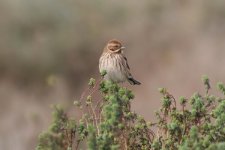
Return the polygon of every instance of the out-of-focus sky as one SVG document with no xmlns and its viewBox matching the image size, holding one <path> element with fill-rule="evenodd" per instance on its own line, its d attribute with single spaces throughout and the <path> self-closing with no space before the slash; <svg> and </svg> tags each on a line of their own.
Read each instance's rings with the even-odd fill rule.
<svg viewBox="0 0 225 150">
<path fill-rule="evenodd" d="M 189 96 L 196 91 L 203 92 L 204 88 L 200 79 L 203 74 L 207 74 L 211 80 L 213 89 L 217 81 L 225 82 L 224 58 L 225 54 L 225 1 L 221 0 L 175 0 L 171 1 L 147 0 L 138 1 L 122 0 L 107 1 L 99 0 L 85 0 L 81 1 L 71 0 L 0 0 L 0 122 L 0 149 L 9 150 L 27 150 L 34 149 L 38 134 L 47 127 L 51 120 L 51 104 L 62 104 L 69 112 L 74 110 L 73 102 L 87 86 L 89 77 L 99 78 L 98 67 L 98 60 L 105 45 L 110 39 L 115 38 L 122 41 L 125 47 L 125 51 L 133 76 L 143 84 L 139 86 L 124 85 L 133 90 L 135 98 L 132 104 L 132 109 L 143 116 L 148 120 L 154 120 L 154 111 L 160 106 L 160 95 L 157 90 L 160 87 L 166 87 L 177 98 L 181 96 Z"/>
</svg>

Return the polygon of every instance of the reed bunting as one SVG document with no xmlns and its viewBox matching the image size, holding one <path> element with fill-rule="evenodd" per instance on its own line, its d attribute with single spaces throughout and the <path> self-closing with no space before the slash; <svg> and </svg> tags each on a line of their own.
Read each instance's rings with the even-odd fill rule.
<svg viewBox="0 0 225 150">
<path fill-rule="evenodd" d="M 128 81 L 131 85 L 136 85 L 134 84 L 140 85 L 141 83 L 134 79 L 131 74 L 130 72 L 130 68 L 128 64 L 127 59 L 124 55 L 122 50 L 126 48 L 122 46 L 122 44 L 118 40 L 112 39 L 114 40 L 110 40 L 105 47 L 99 61 L 99 69 L 101 73 L 104 69 L 106 71 L 106 75 L 104 77 L 105 80 L 110 80 L 117 83 Z"/>
</svg>

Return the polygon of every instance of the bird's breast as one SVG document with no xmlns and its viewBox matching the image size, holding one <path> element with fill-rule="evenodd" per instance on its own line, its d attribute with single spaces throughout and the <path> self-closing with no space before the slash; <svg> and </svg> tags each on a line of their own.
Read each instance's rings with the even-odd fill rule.
<svg viewBox="0 0 225 150">
<path fill-rule="evenodd" d="M 122 61 L 122 57 L 118 54 L 113 54 L 115 55 L 109 54 L 104 54 L 106 55 L 102 55 L 99 62 L 99 68 L 100 72 L 104 70 L 106 70 L 107 73 L 105 77 L 106 80 L 111 80 L 115 82 L 122 82 L 126 80 L 126 75 L 124 67 Z"/>
</svg>

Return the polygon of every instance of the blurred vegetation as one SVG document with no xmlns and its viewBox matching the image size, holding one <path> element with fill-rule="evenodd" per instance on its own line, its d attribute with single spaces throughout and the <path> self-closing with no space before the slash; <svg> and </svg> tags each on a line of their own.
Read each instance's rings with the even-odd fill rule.
<svg viewBox="0 0 225 150">
<path fill-rule="evenodd" d="M 108 25 L 117 27 L 120 22 L 124 20 L 124 13 L 123 9 L 115 6 L 117 14 L 100 6 L 106 2 L 100 1 L 79 1 L 42 0 L 32 2 L 28 0 L 21 0 L 17 2 L 11 1 L 1 1 L 1 20 L 0 25 L 2 29 L 0 36 L 0 50 L 0 77 L 9 76 L 24 84 L 31 84 L 36 81 L 45 81 L 45 78 L 52 74 L 58 74 L 64 77 L 72 83 L 80 84 L 79 83 L 83 77 L 80 75 L 97 70 L 97 61 L 103 47 L 104 46 L 99 47 L 98 42 L 104 38 L 102 31 L 98 29 Z M 95 50 L 99 50 L 98 54 Z M 111 18 L 117 18 L 115 20 Z"/>
<path fill-rule="evenodd" d="M 224 1 L 220 0 L 203 0 L 196 2 L 197 10 L 194 6 L 193 1 L 176 1 L 170 2 L 153 0 L 151 1 L 121 3 L 120 1 L 110 2 L 106 2 L 101 0 L 91 1 L 87 0 L 83 1 L 73 1 L 67 0 L 63 1 L 57 0 L 41 0 L 37 1 L 21 0 L 16 1 L 12 0 L 0 2 L 0 61 L 0 78 L 6 77 L 11 78 L 15 81 L 24 85 L 42 83 L 50 75 L 55 74 L 64 77 L 70 85 L 78 84 L 91 72 L 96 72 L 97 60 L 106 41 L 112 38 L 121 38 L 131 42 L 136 39 L 140 39 L 135 42 L 140 44 L 147 55 L 150 48 L 152 49 L 150 57 L 159 55 L 167 49 L 170 50 L 176 42 L 182 40 L 192 30 L 198 34 L 207 33 L 212 30 L 223 29 L 225 24 Z M 186 16 L 185 13 L 193 10 L 194 16 Z M 178 14 L 172 10 L 182 11 Z M 136 7 L 138 11 L 132 9 Z M 152 50 L 157 49 L 157 52 Z M 80 74 L 84 75 L 81 78 Z M 143 10 L 138 9 L 143 8 Z"/>
<path fill-rule="evenodd" d="M 131 91 L 127 89 L 109 81 L 102 81 L 100 84 L 93 79 L 90 80 L 89 85 L 90 94 L 86 95 L 86 101 L 84 104 L 82 99 L 75 101 L 75 105 L 82 111 L 82 118 L 76 123 L 73 117 L 68 117 L 61 107 L 56 106 L 53 113 L 53 121 L 48 130 L 40 134 L 38 145 L 35 150 L 66 150 L 79 149 L 82 142 L 90 150 L 115 150 L 119 149 L 130 150 L 151 150 L 172 149 L 187 150 L 191 149 L 208 150 L 221 150 L 225 149 L 225 101 L 224 96 L 221 97 L 213 95 L 209 93 L 210 85 L 209 80 L 207 76 L 203 76 L 202 80 L 205 86 L 206 91 L 205 94 L 196 93 L 190 98 L 180 97 L 179 103 L 165 88 L 160 88 L 159 90 L 162 95 L 162 107 L 156 112 L 157 120 L 156 122 L 148 122 L 142 117 L 131 110 L 131 101 L 134 97 Z M 99 85 L 102 95 L 102 99 L 95 101 L 91 96 Z M 225 93 L 225 87 L 223 83 L 218 83 L 218 88 L 223 94 Z"/>
<path fill-rule="evenodd" d="M 96 0 L 38 0 L 34 1 L 26 0 L 0 0 L 0 79 L 1 83 L 0 90 L 0 118 L 2 122 L 0 129 L 0 149 L 8 150 L 15 149 L 21 150 L 28 149 L 34 149 L 38 133 L 49 124 L 49 104 L 58 103 L 68 106 L 73 110 L 71 104 L 72 97 L 77 96 L 83 88 L 85 82 L 91 76 L 96 77 L 98 72 L 98 61 L 102 49 L 108 40 L 116 38 L 122 41 L 126 47 L 125 53 L 128 58 L 133 73 L 143 84 L 134 91 L 139 100 L 132 103 L 133 109 L 147 118 L 152 119 L 153 115 L 149 113 L 160 101 L 153 101 L 159 97 L 154 88 L 162 85 L 170 88 L 174 95 L 189 95 L 199 87 L 196 77 L 202 74 L 209 74 L 214 79 L 224 81 L 225 70 L 218 67 L 225 63 L 225 46 L 224 42 L 225 38 L 225 1 L 221 0 L 178 0 L 168 1 L 150 0 L 135 1 L 125 0 L 121 1 L 117 0 L 110 1 Z M 36 121 L 31 121 L 30 114 L 36 114 Z M 17 129 L 12 125 L 18 124 Z"/>
</svg>

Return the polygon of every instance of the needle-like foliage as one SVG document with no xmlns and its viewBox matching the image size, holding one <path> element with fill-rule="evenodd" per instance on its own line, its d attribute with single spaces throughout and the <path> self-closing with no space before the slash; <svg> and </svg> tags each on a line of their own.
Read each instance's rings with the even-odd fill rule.
<svg viewBox="0 0 225 150">
<path fill-rule="evenodd" d="M 76 122 L 67 116 L 65 112 L 58 106 L 54 107 L 53 120 L 48 130 L 40 134 L 38 144 L 35 150 L 74 150 L 78 149 L 99 150 L 179 150 L 224 150 L 225 146 L 225 89 L 223 83 L 218 83 L 218 88 L 224 95 L 223 97 L 221 97 L 210 94 L 210 85 L 208 77 L 204 76 L 202 80 L 205 86 L 206 92 L 203 94 L 195 93 L 190 98 L 180 97 L 179 101 L 174 98 L 165 88 L 160 88 L 159 90 L 162 95 L 162 105 L 156 113 L 157 120 L 154 123 L 148 122 L 142 117 L 131 110 L 131 103 L 134 96 L 131 90 L 109 81 L 100 81 L 96 82 L 95 79 L 91 79 L 89 83 L 89 94 L 83 93 L 82 98 L 74 103 L 81 111 L 83 113 L 81 118 Z M 101 92 L 102 98 L 95 100 L 92 95 L 97 92 Z"/>
</svg>

